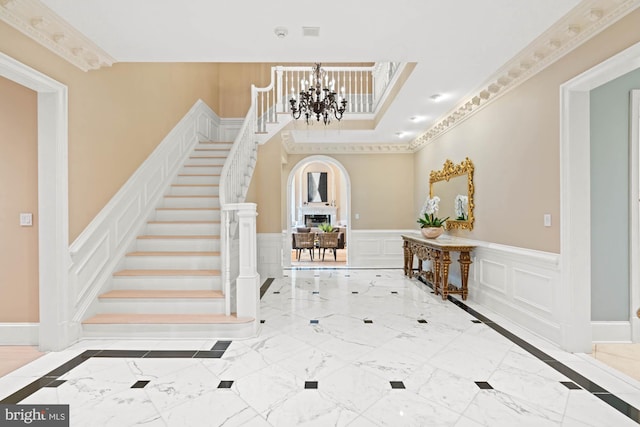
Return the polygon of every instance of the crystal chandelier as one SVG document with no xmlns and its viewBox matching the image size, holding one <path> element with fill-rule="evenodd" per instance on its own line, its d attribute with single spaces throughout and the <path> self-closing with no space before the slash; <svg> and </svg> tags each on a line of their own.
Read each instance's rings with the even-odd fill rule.
<svg viewBox="0 0 640 427">
<path fill-rule="evenodd" d="M 344 86 L 341 90 L 341 95 L 338 96 L 334 89 L 335 81 L 328 82 L 328 77 L 322 68 L 320 63 L 316 63 L 310 76 L 311 82 L 304 80 L 300 81 L 300 86 L 299 101 L 294 94 L 290 100 L 292 116 L 297 120 L 303 114 L 308 125 L 310 120 L 314 115 L 318 123 L 321 119 L 325 125 L 331 122 L 332 116 L 339 121 L 340 121 L 346 108 L 347 101 L 344 95 Z M 324 88 L 321 87 L 324 78 Z M 296 90 L 292 87 L 292 94 Z"/>
</svg>

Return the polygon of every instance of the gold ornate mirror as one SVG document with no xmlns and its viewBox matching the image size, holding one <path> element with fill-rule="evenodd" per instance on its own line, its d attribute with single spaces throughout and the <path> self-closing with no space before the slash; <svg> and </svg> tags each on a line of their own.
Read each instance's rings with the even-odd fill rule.
<svg viewBox="0 0 640 427">
<path fill-rule="evenodd" d="M 445 162 L 442 170 L 435 171 L 431 171 L 430 176 L 430 182 L 429 197 L 438 196 L 440 199 L 438 217 L 444 218 L 449 217 L 446 223 L 446 230 L 457 229 L 463 229 L 472 230 L 474 219 L 473 211 L 474 207 L 474 191 L 473 174 L 474 168 L 473 164 L 469 158 L 465 158 L 460 164 L 455 164 L 447 159 Z"/>
</svg>

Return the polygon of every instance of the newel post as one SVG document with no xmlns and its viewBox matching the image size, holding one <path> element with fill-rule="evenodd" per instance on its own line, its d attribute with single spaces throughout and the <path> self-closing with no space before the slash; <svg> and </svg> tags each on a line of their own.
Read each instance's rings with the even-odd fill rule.
<svg viewBox="0 0 640 427">
<path fill-rule="evenodd" d="M 253 317 L 257 322 L 259 315 L 259 299 L 260 277 L 257 271 L 256 222 L 257 213 L 255 203 L 244 203 L 235 205 L 238 207 L 239 247 L 239 274 L 236 281 L 237 295 L 237 317 Z"/>
</svg>

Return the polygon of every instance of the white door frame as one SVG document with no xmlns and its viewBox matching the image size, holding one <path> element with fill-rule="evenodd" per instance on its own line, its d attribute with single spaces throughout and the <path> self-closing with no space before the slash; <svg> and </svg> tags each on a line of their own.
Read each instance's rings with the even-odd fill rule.
<svg viewBox="0 0 640 427">
<path fill-rule="evenodd" d="M 312 155 L 302 159 L 293 167 L 288 176 L 286 193 L 287 197 L 286 205 L 287 209 L 286 215 L 287 219 L 283 245 L 283 267 L 291 267 L 291 258 L 290 251 L 292 235 L 291 231 L 293 225 L 291 221 L 291 212 L 290 212 L 292 201 L 292 194 L 293 182 L 299 169 L 303 168 L 307 163 L 320 162 L 329 163 L 337 167 L 341 172 L 346 184 L 346 210 L 347 218 L 351 218 L 351 186 L 349 174 L 344 166 L 337 160 L 331 157 L 323 155 Z M 351 229 L 352 225 L 350 219 L 346 230 L 346 234 L 345 238 L 347 243 L 351 241 Z M 352 251 L 347 249 L 347 265 L 350 265 L 350 261 L 352 256 Z"/>
<path fill-rule="evenodd" d="M 562 300 L 565 305 L 564 315 L 562 321 L 561 344 L 564 349 L 571 352 L 590 352 L 592 343 L 591 326 L 591 241 L 590 232 L 584 232 L 591 229 L 590 198 L 590 90 L 640 67 L 640 42 L 563 84 L 560 88 L 560 137 L 561 241 L 561 260 Z"/>
<path fill-rule="evenodd" d="M 39 230 L 39 344 L 41 350 L 59 350 L 66 347 L 75 339 L 70 332 L 70 323 L 72 307 L 68 277 L 68 269 L 70 262 L 68 247 L 68 137 L 68 99 L 66 86 L 0 52 L 0 75 L 37 92 L 38 136 L 38 211 L 37 217 Z"/>
<path fill-rule="evenodd" d="M 637 314 L 640 307 L 640 151 L 639 147 L 640 143 L 640 90 L 632 90 L 630 100 L 630 178 L 629 192 L 630 214 L 630 236 L 631 236 L 629 260 L 630 270 L 630 310 L 631 340 L 636 343 L 640 341 L 640 319 Z"/>
</svg>

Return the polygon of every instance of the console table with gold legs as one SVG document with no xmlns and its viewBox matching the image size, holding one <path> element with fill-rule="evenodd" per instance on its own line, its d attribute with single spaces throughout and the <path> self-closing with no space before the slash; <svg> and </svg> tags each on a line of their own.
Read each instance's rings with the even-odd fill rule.
<svg viewBox="0 0 640 427">
<path fill-rule="evenodd" d="M 418 270 L 416 274 L 421 276 L 433 285 L 435 294 L 441 294 L 444 301 L 450 294 L 460 294 L 463 300 L 467 300 L 468 292 L 468 283 L 469 267 L 472 262 L 470 255 L 475 246 L 466 244 L 460 239 L 442 236 L 436 239 L 427 239 L 418 234 L 413 235 L 402 235 L 404 254 L 404 274 L 410 278 L 414 276 L 413 267 L 413 260 L 415 255 L 418 260 Z M 458 262 L 460 266 L 461 288 L 449 284 L 449 272 L 451 261 L 451 252 L 459 252 Z M 424 271 L 422 267 L 423 261 L 431 261 L 432 267 L 430 271 Z"/>
</svg>

